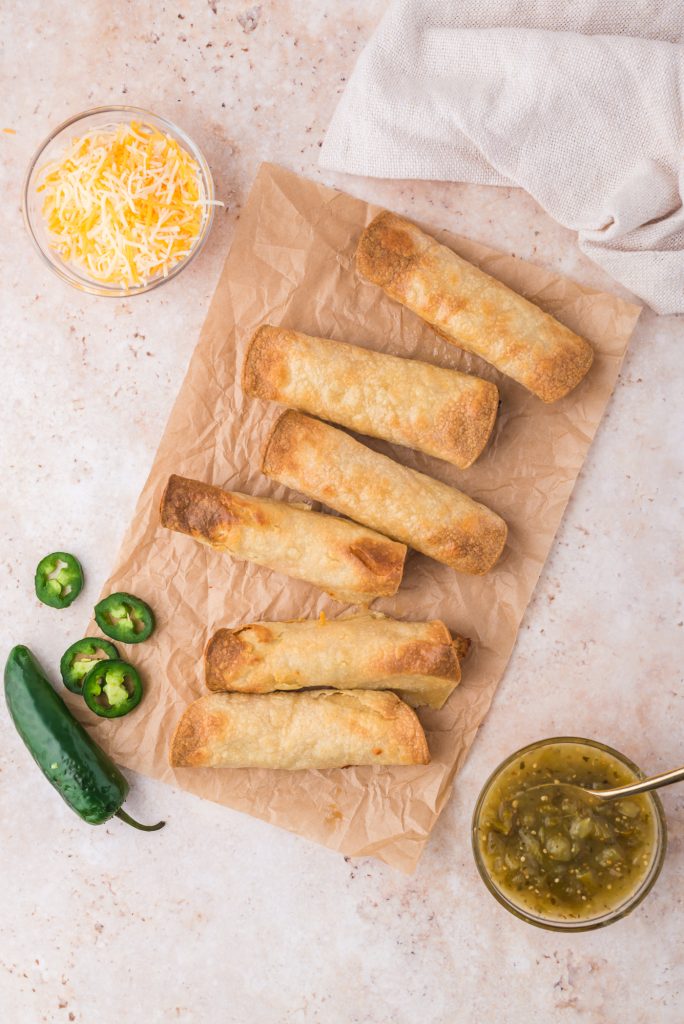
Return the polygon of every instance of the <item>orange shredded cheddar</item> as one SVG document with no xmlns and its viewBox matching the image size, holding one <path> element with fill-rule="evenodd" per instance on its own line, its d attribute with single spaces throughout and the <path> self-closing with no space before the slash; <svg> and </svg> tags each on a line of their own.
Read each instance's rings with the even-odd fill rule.
<svg viewBox="0 0 684 1024">
<path fill-rule="evenodd" d="M 321 625 L 325 625 L 327 621 L 326 615 L 324 611 L 321 611 L 319 617 L 319 622 Z"/>
<path fill-rule="evenodd" d="M 200 234 L 208 204 L 198 162 L 171 137 L 146 124 L 134 122 L 95 129 L 74 140 L 61 158 L 43 168 L 38 191 L 44 193 L 42 212 L 47 226 L 52 249 L 98 283 L 132 287 L 144 285 L 157 276 L 167 276 L 172 267 L 189 255 Z"/>
<path fill-rule="evenodd" d="M 14 135 L 16 135 L 16 130 L 11 128 L 3 128 L 3 132 L 7 134 Z"/>
</svg>

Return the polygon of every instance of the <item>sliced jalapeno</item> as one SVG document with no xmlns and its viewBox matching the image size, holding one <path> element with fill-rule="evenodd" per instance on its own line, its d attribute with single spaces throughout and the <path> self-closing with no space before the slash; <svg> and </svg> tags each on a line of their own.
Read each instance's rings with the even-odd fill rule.
<svg viewBox="0 0 684 1024">
<path fill-rule="evenodd" d="M 51 607 L 61 609 L 68 607 L 76 598 L 82 590 L 84 580 L 82 568 L 77 559 L 72 554 L 64 552 L 54 552 L 42 558 L 36 569 L 35 576 L 35 591 L 38 598 L 41 602 Z"/>
<path fill-rule="evenodd" d="M 127 593 L 119 592 L 111 595 L 99 602 L 95 607 L 95 616 L 97 623 L 104 633 L 112 639 L 131 644 L 145 641 L 151 634 L 155 625 L 153 611 L 144 601 Z"/>
<path fill-rule="evenodd" d="M 60 671 L 64 685 L 71 691 L 75 693 L 82 693 L 83 679 L 99 660 L 118 660 L 118 652 L 114 644 L 106 640 L 95 637 L 87 637 L 72 644 L 64 653 L 60 662 Z"/>
<path fill-rule="evenodd" d="M 98 662 L 88 673 L 83 682 L 83 696 L 88 707 L 98 716 L 108 718 L 120 717 L 130 712 L 139 704 L 143 694 L 142 684 L 139 674 L 130 664 L 118 659 L 113 659 Z"/>
</svg>

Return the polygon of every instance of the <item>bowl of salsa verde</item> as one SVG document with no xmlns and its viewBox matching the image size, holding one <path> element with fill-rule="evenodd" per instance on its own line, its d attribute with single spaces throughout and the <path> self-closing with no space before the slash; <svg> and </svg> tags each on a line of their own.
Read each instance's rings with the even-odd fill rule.
<svg viewBox="0 0 684 1024">
<path fill-rule="evenodd" d="M 597 790 L 625 785 L 645 777 L 637 766 L 617 750 L 596 741 L 575 737 L 557 737 L 533 743 L 508 757 L 489 777 L 480 795 L 473 815 L 472 838 L 475 861 L 484 883 L 495 898 L 514 915 L 538 927 L 561 931 L 581 931 L 601 927 L 620 919 L 636 907 L 652 888 L 661 870 L 666 848 L 666 824 L 662 804 L 654 792 L 597 802 L 569 789 L 567 784 Z"/>
</svg>

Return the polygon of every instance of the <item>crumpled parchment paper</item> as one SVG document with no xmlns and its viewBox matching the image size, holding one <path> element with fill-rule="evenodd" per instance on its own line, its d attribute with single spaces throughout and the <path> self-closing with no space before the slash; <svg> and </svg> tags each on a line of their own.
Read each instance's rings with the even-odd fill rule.
<svg viewBox="0 0 684 1024">
<path fill-rule="evenodd" d="M 355 274 L 352 258 L 360 231 L 378 211 L 375 207 L 266 163 L 260 169 L 240 222 L 197 346 L 112 573 L 102 592 L 131 591 L 153 606 L 158 626 L 150 641 L 121 651 L 139 668 L 147 690 L 139 709 L 121 720 L 93 720 L 76 697 L 70 705 L 112 757 L 122 765 L 299 833 L 350 856 L 375 856 L 406 872 L 413 871 L 503 674 L 524 613 L 585 456 L 610 395 L 640 308 L 607 294 L 589 290 L 544 269 L 424 225 L 458 252 L 534 301 L 593 343 L 597 356 L 587 379 L 566 399 L 548 407 L 480 360 L 439 339 L 427 325 Z M 214 629 L 256 620 L 339 615 L 346 610 L 311 586 L 213 551 L 159 526 L 158 505 L 169 474 L 176 473 L 247 493 L 302 500 L 261 476 L 259 465 L 263 440 L 281 408 L 246 397 L 238 387 L 243 354 L 253 330 L 264 321 L 473 372 L 497 382 L 503 401 L 491 444 L 475 466 L 463 472 L 428 456 L 372 440 L 366 443 L 464 490 L 502 515 L 509 525 L 509 541 L 500 564 L 485 577 L 466 577 L 421 555 L 410 553 L 399 594 L 375 603 L 374 608 L 401 618 L 442 618 L 451 629 L 473 639 L 473 648 L 463 667 L 463 681 L 441 711 L 420 710 L 432 756 L 430 766 L 298 772 L 255 770 L 171 769 L 166 758 L 170 736 L 185 706 L 205 692 L 201 668 L 204 644 Z"/>
</svg>

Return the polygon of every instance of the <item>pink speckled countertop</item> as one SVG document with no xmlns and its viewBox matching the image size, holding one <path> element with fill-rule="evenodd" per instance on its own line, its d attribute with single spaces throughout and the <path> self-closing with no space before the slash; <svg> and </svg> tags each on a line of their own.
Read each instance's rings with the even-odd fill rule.
<svg viewBox="0 0 684 1024">
<path fill-rule="evenodd" d="M 684 762 L 682 559 L 682 372 L 684 323 L 643 313 L 619 382 L 529 610 L 504 682 L 417 873 L 410 880 L 371 860 L 351 862 L 284 832 L 137 777 L 129 809 L 143 819 L 168 818 L 165 831 L 145 838 L 116 823 L 96 830 L 82 825 L 41 782 L 3 713 L 0 717 L 0 869 L 4 878 L 0 951 L 0 1020 L 11 1023 L 250 1024 L 470 1024 L 475 1021 L 527 1024 L 676 1024 L 684 1018 L 682 925 L 684 788 L 663 793 L 670 826 L 670 850 L 660 883 L 635 914 L 605 931 L 568 937 L 537 931 L 509 917 L 481 887 L 469 850 L 469 818 L 478 789 L 496 762 L 519 745 L 548 734 L 583 733 L 615 745 L 653 772 Z M 385 5 L 384 0 L 235 3 L 223 1 L 168 2 L 6 3 L 2 37 L 2 122 L 0 183 L 8 200 L 2 254 L 2 506 L 2 576 L 5 648 L 24 640 L 52 665 L 82 625 L 84 602 L 57 616 L 31 597 L 36 555 L 58 547 L 77 549 L 89 571 L 85 602 L 91 602 L 112 561 L 187 364 L 255 169 L 264 158 L 317 178 L 317 153 L 337 96 Z M 78 295 L 40 266 L 22 227 L 18 191 L 36 143 L 60 120 L 87 107 L 113 102 L 143 105 L 174 118 L 196 138 L 212 165 L 219 195 L 228 202 L 201 257 L 179 279 L 145 297 L 117 303 Z M 578 253 L 572 235 L 548 219 L 530 198 L 516 190 L 353 179 L 324 175 L 326 182 L 562 271 L 588 284 L 620 290 Z"/>
</svg>

